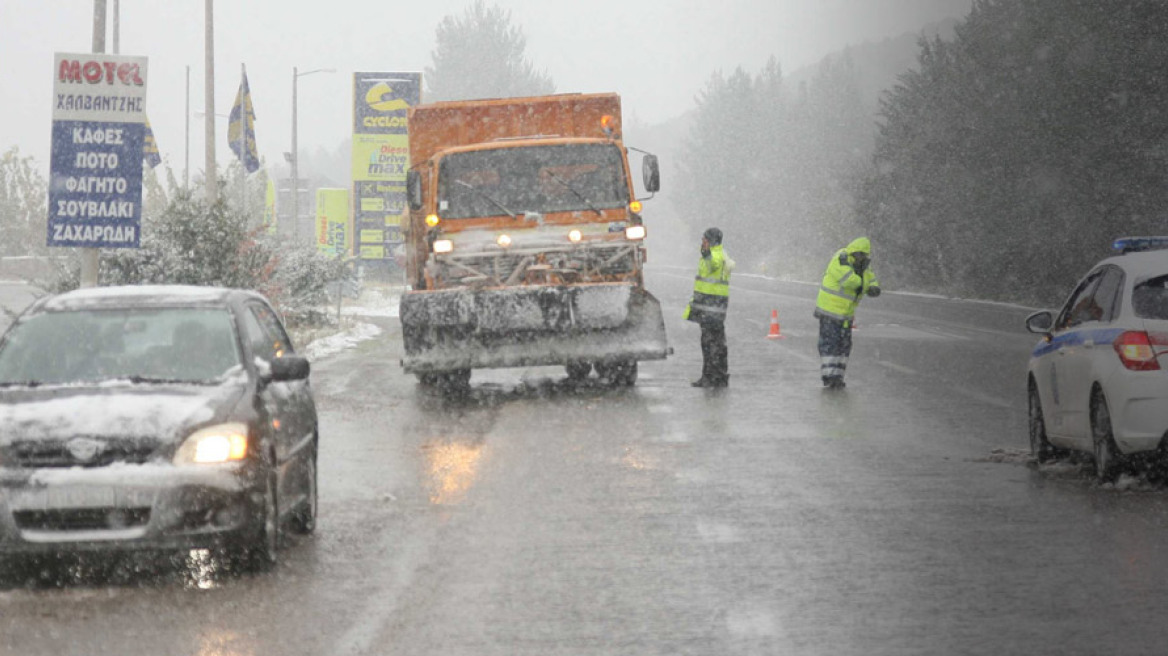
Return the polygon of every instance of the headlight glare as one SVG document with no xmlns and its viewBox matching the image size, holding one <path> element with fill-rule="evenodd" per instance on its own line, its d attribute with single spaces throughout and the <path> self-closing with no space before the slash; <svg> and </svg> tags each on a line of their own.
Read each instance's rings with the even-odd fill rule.
<svg viewBox="0 0 1168 656">
<path fill-rule="evenodd" d="M 570 242 L 576 243 L 582 241 L 582 235 L 581 231 L 577 229 L 572 229 L 568 234 L 568 238 Z"/>
<path fill-rule="evenodd" d="M 435 240 L 433 246 L 433 252 L 437 254 L 448 253 L 452 252 L 453 248 L 453 242 L 447 239 Z"/>
<path fill-rule="evenodd" d="M 498 236 L 496 241 L 499 246 L 503 248 L 508 248 L 512 243 L 512 239 L 508 234 L 502 234 Z"/>
<path fill-rule="evenodd" d="M 226 423 L 200 429 L 188 437 L 180 447 L 174 459 L 175 464 L 214 464 L 241 460 L 246 456 L 248 448 L 248 429 L 244 423 Z"/>
<path fill-rule="evenodd" d="M 645 238 L 646 234 L 645 226 L 640 225 L 633 226 L 628 226 L 625 230 L 626 238 L 630 240 L 640 240 Z"/>
</svg>

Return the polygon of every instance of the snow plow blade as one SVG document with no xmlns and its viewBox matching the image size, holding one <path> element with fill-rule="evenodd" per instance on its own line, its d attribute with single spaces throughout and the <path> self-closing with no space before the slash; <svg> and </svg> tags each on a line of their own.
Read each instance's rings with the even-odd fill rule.
<svg viewBox="0 0 1168 656">
<path fill-rule="evenodd" d="M 434 373 L 468 369 L 570 364 L 575 362 L 619 361 L 664 359 L 673 350 L 668 346 L 659 302 L 649 293 L 629 283 L 606 283 L 590 285 L 554 286 L 529 286 L 479 290 L 465 289 L 408 292 L 402 296 L 400 311 L 405 351 L 401 366 L 409 373 Z"/>
</svg>

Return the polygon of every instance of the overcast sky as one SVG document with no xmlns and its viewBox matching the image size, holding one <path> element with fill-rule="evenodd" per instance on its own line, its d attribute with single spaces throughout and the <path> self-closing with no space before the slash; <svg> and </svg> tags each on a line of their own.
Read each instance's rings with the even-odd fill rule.
<svg viewBox="0 0 1168 656">
<path fill-rule="evenodd" d="M 731 71 L 738 66 L 756 73 L 773 54 L 787 72 L 808 65 L 845 46 L 915 32 L 928 23 L 968 14 L 969 0 L 487 0 L 510 11 L 512 23 L 526 32 L 529 60 L 552 76 L 559 92 L 620 92 L 626 119 L 654 124 L 685 113 L 714 70 Z M 299 78 L 299 140 L 302 151 L 337 148 L 349 134 L 353 71 L 422 71 L 429 64 L 437 25 L 445 15 L 461 14 L 473 0 L 424 0 L 416 3 L 381 0 L 220 0 L 215 7 L 216 112 L 228 114 L 239 84 L 241 63 L 246 64 L 257 118 L 257 142 L 268 163 L 283 162 L 281 153 L 290 149 L 292 69 L 334 68 L 338 71 Z M 16 144 L 24 155 L 33 155 L 46 171 L 50 140 L 54 52 L 90 52 L 92 43 L 93 0 L 0 0 L 0 153 Z M 148 111 L 162 154 L 180 177 L 184 162 L 185 71 L 190 66 L 190 111 L 202 110 L 204 102 L 204 0 L 121 0 L 121 54 L 149 57 Z M 191 175 L 203 168 L 202 118 L 192 116 L 190 146 Z M 221 166 L 228 162 L 225 118 L 217 121 L 217 154 Z"/>
</svg>

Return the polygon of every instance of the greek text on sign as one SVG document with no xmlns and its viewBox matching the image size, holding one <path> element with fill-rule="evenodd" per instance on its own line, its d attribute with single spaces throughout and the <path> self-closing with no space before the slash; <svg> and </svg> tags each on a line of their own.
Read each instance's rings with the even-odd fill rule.
<svg viewBox="0 0 1168 656">
<path fill-rule="evenodd" d="M 54 66 L 54 100 L 48 212 L 49 218 L 47 241 L 49 246 L 112 248 L 138 246 L 140 239 L 143 152 L 145 137 L 145 119 L 147 58 L 96 54 L 58 54 Z"/>
</svg>

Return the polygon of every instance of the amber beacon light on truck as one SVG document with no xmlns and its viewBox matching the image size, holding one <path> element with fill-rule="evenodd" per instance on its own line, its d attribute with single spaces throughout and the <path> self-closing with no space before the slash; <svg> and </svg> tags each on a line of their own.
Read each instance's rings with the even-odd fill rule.
<svg viewBox="0 0 1168 656">
<path fill-rule="evenodd" d="M 472 368 L 563 365 L 572 378 L 584 378 L 595 370 L 599 378 L 614 384 L 634 384 L 638 361 L 665 358 L 669 353 L 659 303 L 643 286 L 647 230 L 629 172 L 629 150 L 641 154 L 643 188 L 651 197 L 661 187 L 657 157 L 622 144 L 619 95 L 614 94 L 566 94 L 541 97 L 435 103 L 409 109 L 411 168 L 407 175 L 408 214 L 403 216 L 408 290 L 401 300 L 405 368 L 427 383 L 466 382 Z"/>
</svg>

